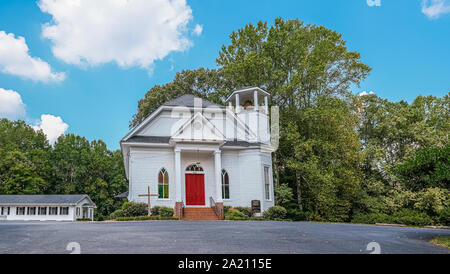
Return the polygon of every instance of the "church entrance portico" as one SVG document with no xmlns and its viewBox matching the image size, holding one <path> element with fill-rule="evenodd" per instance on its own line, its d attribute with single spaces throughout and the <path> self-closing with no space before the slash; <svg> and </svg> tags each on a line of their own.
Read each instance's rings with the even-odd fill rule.
<svg viewBox="0 0 450 274">
<path fill-rule="evenodd" d="M 176 201 L 175 210 L 177 215 L 183 214 L 179 210 L 184 207 L 189 208 L 210 208 L 223 205 L 221 183 L 221 151 L 217 144 L 183 144 L 177 143 L 174 149 L 175 155 L 174 164 L 175 162 L 175 179 Z"/>
</svg>

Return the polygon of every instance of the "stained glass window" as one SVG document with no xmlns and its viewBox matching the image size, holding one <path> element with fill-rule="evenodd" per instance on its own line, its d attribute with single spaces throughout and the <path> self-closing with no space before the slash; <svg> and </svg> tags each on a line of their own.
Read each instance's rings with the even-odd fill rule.
<svg viewBox="0 0 450 274">
<path fill-rule="evenodd" d="M 159 173 L 158 176 L 158 190 L 159 198 L 163 198 L 165 199 L 169 198 L 169 176 L 167 170 L 164 168 L 162 168 Z"/>
</svg>

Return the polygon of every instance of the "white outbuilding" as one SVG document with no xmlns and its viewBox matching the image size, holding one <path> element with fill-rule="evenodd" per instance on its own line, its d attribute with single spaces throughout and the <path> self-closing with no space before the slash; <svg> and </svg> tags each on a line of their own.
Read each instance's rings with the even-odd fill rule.
<svg viewBox="0 0 450 274">
<path fill-rule="evenodd" d="M 89 219 L 93 220 L 95 205 L 88 195 L 82 194 L 77 194 L 73 195 L 0 195 L 0 220 L 25 220 L 30 221 L 34 220 L 39 221 L 75 221 L 78 219 Z"/>
</svg>

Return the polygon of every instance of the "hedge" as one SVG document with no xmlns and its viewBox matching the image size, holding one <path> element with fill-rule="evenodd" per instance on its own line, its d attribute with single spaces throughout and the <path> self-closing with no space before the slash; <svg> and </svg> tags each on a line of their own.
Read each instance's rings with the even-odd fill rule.
<svg viewBox="0 0 450 274">
<path fill-rule="evenodd" d="M 171 217 L 153 216 L 139 216 L 135 217 L 119 217 L 114 220 L 119 221 L 138 221 L 155 220 L 180 220 L 176 217 Z"/>
</svg>

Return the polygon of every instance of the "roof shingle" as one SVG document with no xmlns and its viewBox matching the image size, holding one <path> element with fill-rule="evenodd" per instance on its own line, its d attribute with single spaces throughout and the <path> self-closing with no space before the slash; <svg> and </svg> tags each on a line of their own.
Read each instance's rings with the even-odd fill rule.
<svg viewBox="0 0 450 274">
<path fill-rule="evenodd" d="M 89 196 L 85 194 L 73 194 L 71 195 L 0 195 L 0 205 L 11 204 L 11 205 L 34 204 L 59 204 L 57 205 L 64 204 L 71 205 L 75 204 L 82 199 Z"/>
<path fill-rule="evenodd" d="M 223 108 L 223 106 L 214 103 L 207 100 L 196 97 L 190 94 L 185 94 L 168 102 L 163 105 L 166 106 L 179 106 L 190 107 L 194 107 L 194 99 L 196 98 L 201 99 L 202 105 L 203 108 L 208 107 L 212 107 L 212 106 L 220 108 Z"/>
</svg>

